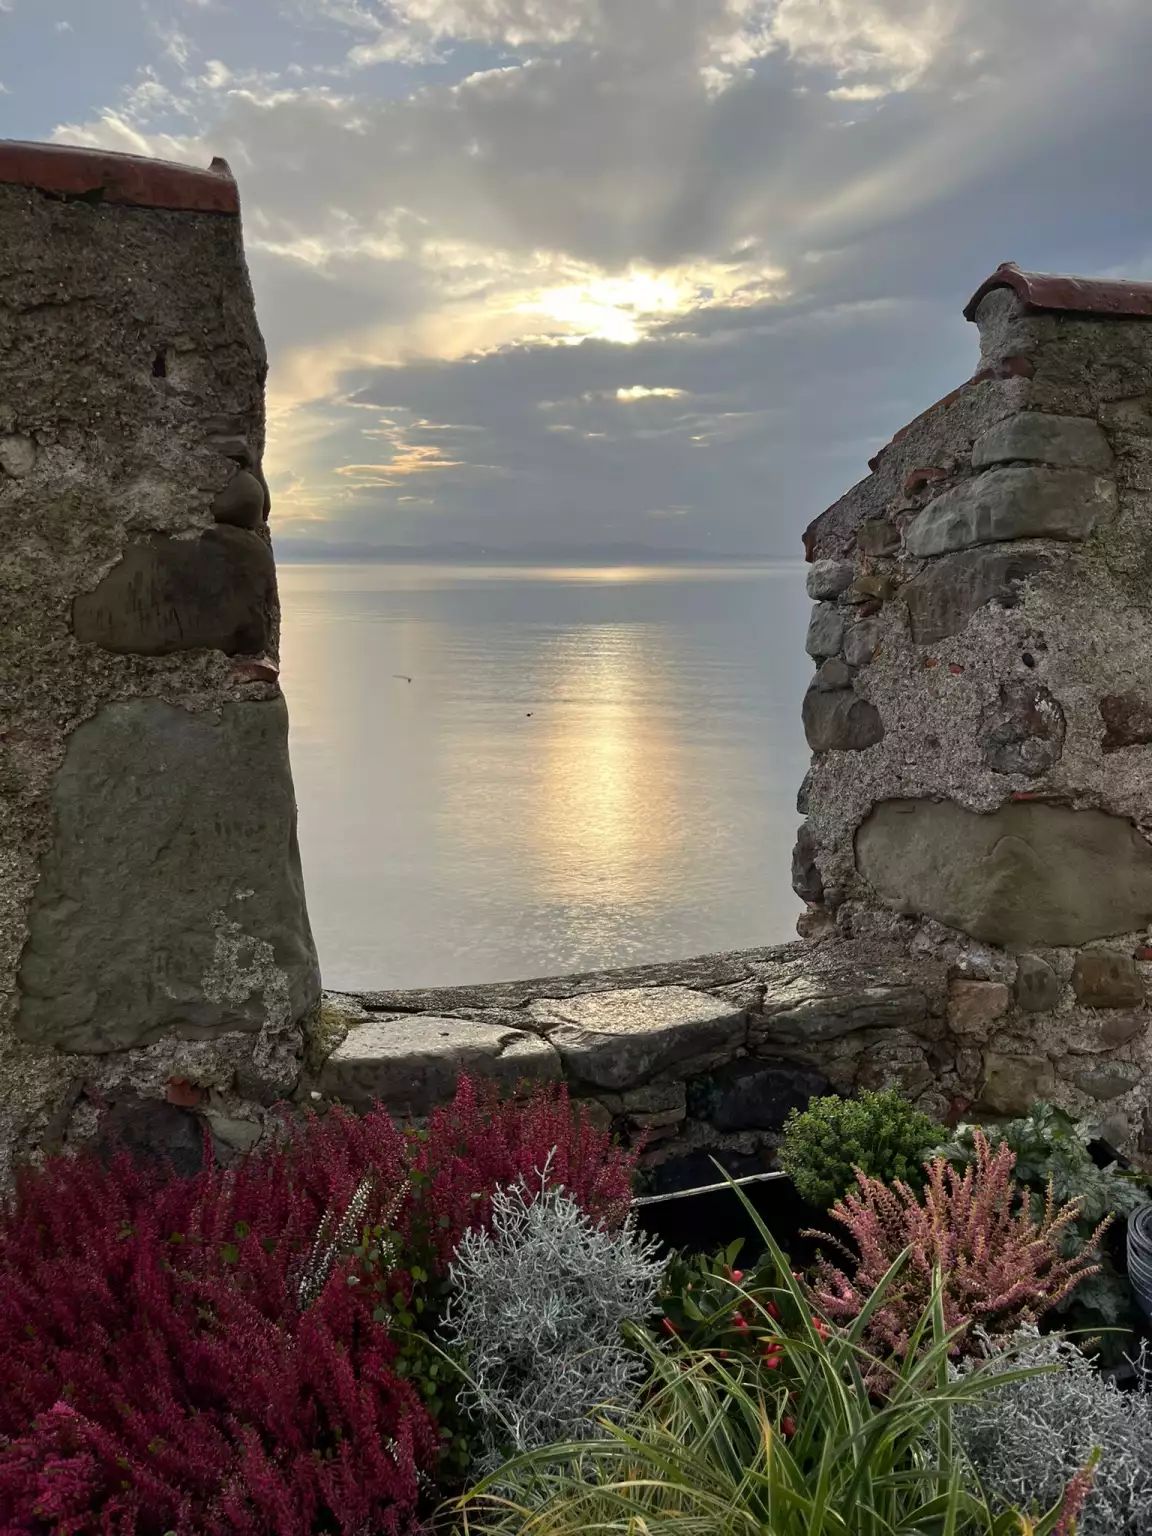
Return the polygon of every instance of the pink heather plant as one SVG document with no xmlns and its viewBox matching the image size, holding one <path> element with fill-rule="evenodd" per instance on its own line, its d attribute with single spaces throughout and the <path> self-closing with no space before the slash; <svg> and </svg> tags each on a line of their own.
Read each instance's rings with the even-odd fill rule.
<svg viewBox="0 0 1152 1536">
<path fill-rule="evenodd" d="M 844 1196 L 829 1213 L 848 1229 L 860 1258 L 824 1233 L 811 1234 L 831 1242 L 857 1264 L 852 1278 L 825 1259 L 818 1261 L 814 1300 L 829 1319 L 846 1323 L 856 1317 L 898 1256 L 907 1248 L 909 1255 L 865 1329 L 865 1341 L 878 1356 L 906 1356 L 912 1331 L 930 1303 L 935 1273 L 943 1275 L 943 1312 L 947 1330 L 964 1327 L 951 1353 L 964 1353 L 968 1324 L 977 1323 L 989 1334 L 1008 1333 L 1053 1307 L 1098 1266 L 1060 1255 L 1061 1240 L 1078 1215 L 1080 1202 L 1073 1199 L 1056 1211 L 1050 1187 L 1042 1211 L 1032 1210 L 1029 1195 L 1011 1178 L 1016 1154 L 1004 1143 L 993 1154 L 982 1131 L 975 1130 L 975 1158 L 961 1175 L 941 1157 L 926 1165 L 929 1180 L 921 1198 L 899 1180 L 889 1186 L 857 1171 L 859 1191 Z M 1084 1247 L 1094 1250 L 1111 1217 L 1099 1225 Z"/>
</svg>

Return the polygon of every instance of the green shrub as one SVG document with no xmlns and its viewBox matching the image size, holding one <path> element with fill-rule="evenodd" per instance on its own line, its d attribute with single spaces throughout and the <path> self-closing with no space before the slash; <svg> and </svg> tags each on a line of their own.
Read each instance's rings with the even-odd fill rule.
<svg viewBox="0 0 1152 1536">
<path fill-rule="evenodd" d="M 1016 1155 L 1014 1178 L 1040 1199 L 1032 1202 L 1038 1210 L 1051 1185 L 1057 1207 L 1072 1199 L 1080 1201 L 1079 1216 L 1067 1233 L 1062 1250 L 1066 1257 L 1083 1253 L 1100 1221 L 1111 1214 L 1122 1220 L 1149 1199 L 1147 1181 L 1119 1170 L 1115 1164 L 1099 1169 L 1087 1149 L 1097 1130 L 1090 1121 L 1076 1119 L 1050 1104 L 1039 1101 L 1026 1116 L 1001 1125 L 982 1126 L 993 1150 L 1005 1142 Z M 1073 1323 L 1077 1328 L 1131 1328 L 1137 1320 L 1128 1279 L 1116 1269 L 1106 1248 L 1101 1251 L 1089 1248 L 1086 1255 L 1101 1267 L 1058 1306 L 1065 1327 Z M 963 1124 L 936 1150 L 961 1171 L 974 1159 L 974 1125 Z M 1123 1340 L 1104 1350 L 1106 1357 L 1114 1360 L 1123 1355 Z"/>
<path fill-rule="evenodd" d="M 944 1127 L 916 1109 L 896 1091 L 866 1092 L 857 1099 L 846 1099 L 834 1095 L 811 1100 L 804 1111 L 793 1110 L 788 1117 L 779 1159 L 802 1197 L 811 1205 L 825 1211 L 856 1185 L 855 1169 L 887 1183 L 897 1178 L 919 1189 L 924 1183 L 923 1163 L 932 1148 L 948 1134 Z"/>
<path fill-rule="evenodd" d="M 1022 1371 L 994 1377 L 979 1366 L 962 1376 L 948 1370 L 949 1336 L 944 1327 L 940 1283 L 919 1326 L 928 1343 L 899 1366 L 886 1399 L 873 1398 L 864 1383 L 874 1361 L 863 1342 L 865 1318 L 842 1330 L 811 1314 L 809 1301 L 781 1251 L 752 1213 L 772 1258 L 772 1286 L 742 1293 L 756 1335 L 771 1334 L 775 1345 L 767 1358 L 642 1339 L 651 1375 L 646 1399 L 624 1422 L 603 1421 L 600 1439 L 550 1446 L 517 1458 L 459 1500 L 453 1512 L 469 1536 L 574 1536 L 588 1532 L 626 1536 L 941 1536 L 1067 1536 L 1087 1490 L 1082 1468 L 1054 1493 L 1055 1505 L 1026 1519 L 1016 1510 L 991 1510 L 954 1432 L 953 1416 L 964 1404 L 978 1404 L 986 1391 L 1023 1379 Z M 875 1292 L 881 1305 L 889 1276 Z"/>
</svg>

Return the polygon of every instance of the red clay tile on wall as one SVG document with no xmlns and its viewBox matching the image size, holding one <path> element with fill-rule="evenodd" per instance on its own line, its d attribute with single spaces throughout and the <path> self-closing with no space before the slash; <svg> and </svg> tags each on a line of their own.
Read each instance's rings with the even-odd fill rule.
<svg viewBox="0 0 1152 1536">
<path fill-rule="evenodd" d="M 239 209 L 238 189 L 226 162 L 217 158 L 207 170 L 149 158 L 62 145 L 0 140 L 0 183 L 25 185 L 51 194 L 131 206 L 194 212 L 237 214 Z"/>
<path fill-rule="evenodd" d="M 1010 262 L 1002 264 L 977 290 L 963 311 L 965 318 L 972 322 L 981 299 L 996 288 L 1008 287 L 1033 308 L 1133 317 L 1152 317 L 1152 283 L 1125 279 L 1096 279 L 1057 274 L 1025 272 Z"/>
</svg>

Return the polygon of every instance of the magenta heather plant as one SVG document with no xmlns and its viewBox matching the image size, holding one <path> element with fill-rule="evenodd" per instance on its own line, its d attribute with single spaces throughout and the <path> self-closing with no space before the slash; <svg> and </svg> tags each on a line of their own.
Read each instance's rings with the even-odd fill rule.
<svg viewBox="0 0 1152 1536">
<path fill-rule="evenodd" d="M 29 1222 L 27 1198 L 0 1241 L 0 1429 L 0 1531 L 38 1533 L 235 1533 L 404 1532 L 410 1528 L 418 1499 L 417 1469 L 433 1467 L 439 1446 L 435 1426 L 413 1387 L 391 1370 L 397 1350 L 385 1327 L 373 1320 L 370 1298 L 348 1283 L 350 1261 L 342 1258 L 307 1311 L 299 1310 L 295 1290 L 317 1221 L 320 1191 L 337 1177 L 331 1166 L 305 1190 L 289 1155 L 282 1153 L 158 1189 L 154 1210 L 138 1203 L 142 1177 L 121 1157 L 107 1173 L 88 1158 L 52 1168 L 46 1191 L 78 1218 L 70 1233 L 54 1210 L 44 1223 Z M 54 1254 L 47 1246 L 52 1227 L 62 1240 Z M 10 1240 L 31 1239 L 32 1252 Z"/>
<path fill-rule="evenodd" d="M 454 1104 L 435 1114 L 426 1132 L 403 1134 L 380 1108 L 358 1118 L 336 1106 L 323 1119 L 284 1108 L 284 1132 L 226 1171 L 210 1167 L 190 1181 L 138 1168 L 122 1153 L 106 1171 L 94 1157 L 58 1157 L 19 1176 L 15 1201 L 0 1210 L 0 1536 L 160 1536 L 171 1530 L 182 1536 L 309 1536 L 319 1531 L 398 1536 L 414 1525 L 420 1472 L 435 1472 L 442 1447 L 436 1423 L 403 1369 L 379 1295 L 356 1254 L 338 1253 L 317 1272 L 312 1263 L 318 1233 L 354 1201 L 365 1226 L 385 1225 L 397 1234 L 404 1265 L 419 1261 L 442 1277 L 463 1231 L 489 1223 L 492 1191 L 551 1162 L 550 1183 L 565 1187 L 590 1214 L 616 1225 L 627 1211 L 633 1160 L 569 1106 L 565 1090 L 541 1089 L 525 1102 L 500 1103 L 494 1092 L 462 1079 Z M 401 1299 L 413 1290 L 410 1272 L 390 1270 L 383 1290 Z"/>
<path fill-rule="evenodd" d="M 564 1189 L 584 1212 L 613 1230 L 623 1224 L 630 1206 L 632 1179 L 640 1147 L 628 1151 L 613 1145 L 609 1134 L 593 1127 L 587 1108 L 572 1106 L 566 1086 L 541 1085 L 526 1099 L 501 1101 L 495 1087 L 461 1075 L 453 1104 L 435 1109 L 426 1131 L 415 1141 L 412 1161 L 414 1192 L 413 1204 L 397 1224 L 410 1242 L 423 1237 L 434 1248 L 433 1264 L 447 1267 L 465 1231 L 490 1225 L 492 1192 L 524 1180 L 539 1182 L 547 1168 L 545 1187 Z"/>
<path fill-rule="evenodd" d="M 1061 1257 L 1061 1240 L 1080 1212 L 1076 1199 L 1056 1210 L 1050 1188 L 1042 1210 L 1033 1209 L 1028 1193 L 1013 1181 L 1014 1152 L 1004 1143 L 993 1154 L 982 1131 L 975 1130 L 975 1156 L 962 1175 L 940 1157 L 927 1165 L 927 1185 L 921 1197 L 898 1180 L 890 1186 L 857 1172 L 859 1190 L 839 1199 L 829 1213 L 849 1230 L 859 1257 L 825 1234 L 813 1233 L 841 1249 L 855 1266 L 852 1277 L 825 1259 L 818 1261 L 813 1296 L 827 1318 L 845 1323 L 857 1317 L 885 1274 L 906 1248 L 909 1256 L 866 1326 L 865 1339 L 878 1356 L 906 1356 L 913 1330 L 929 1305 L 936 1273 L 943 1277 L 943 1312 L 947 1329 L 963 1328 L 951 1353 L 964 1353 L 968 1324 L 977 1323 L 992 1336 L 1034 1321 L 1098 1268 L 1077 1257 Z M 1099 1225 L 1086 1247 L 1093 1250 L 1110 1218 Z"/>
</svg>

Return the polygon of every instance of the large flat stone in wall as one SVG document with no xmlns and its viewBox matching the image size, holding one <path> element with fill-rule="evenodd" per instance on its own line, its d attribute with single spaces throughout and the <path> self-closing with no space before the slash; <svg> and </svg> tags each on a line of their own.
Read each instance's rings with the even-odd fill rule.
<svg viewBox="0 0 1152 1536">
<path fill-rule="evenodd" d="M 287 756 L 287 713 L 283 700 L 224 704 L 219 712 L 193 713 L 153 698 L 111 703 L 73 732 L 52 789 L 53 841 L 41 862 L 19 977 L 18 1035 L 40 1046 L 84 1053 L 108 1052 L 151 1043 L 166 1035 L 198 1040 L 234 1030 L 256 1032 L 267 1024 L 286 1027 L 306 1013 L 319 996 L 319 972 L 306 914 L 296 836 L 296 809 Z"/>
<path fill-rule="evenodd" d="M 749 1042 L 751 1050 L 760 1055 L 830 1041 L 866 1029 L 912 1028 L 927 1017 L 929 1005 L 925 992 L 914 985 L 859 982 L 830 986 L 814 980 L 791 990 L 796 995 L 774 999 L 767 997 L 763 1006 L 763 1016 L 752 1019 Z"/>
<path fill-rule="evenodd" d="M 900 589 L 900 599 L 907 605 L 913 641 L 925 645 L 962 633 L 975 613 L 994 601 L 1002 608 L 1014 608 L 1021 601 L 1025 582 L 1053 566 L 1052 558 L 1041 553 L 992 548 L 980 548 L 953 553 L 929 565 Z"/>
<path fill-rule="evenodd" d="M 529 1004 L 529 1012 L 558 1051 L 568 1074 L 582 1083 L 618 1091 L 644 1083 L 657 1074 L 685 1062 L 713 1056 L 732 1056 L 744 1045 L 747 1033 L 746 1012 L 724 999 L 677 985 L 603 992 L 564 999 L 546 999 Z"/>
<path fill-rule="evenodd" d="M 1118 499 L 1114 481 L 1082 470 L 1023 466 L 993 469 L 958 484 L 931 502 L 906 530 L 906 546 L 914 557 L 925 558 L 982 544 L 1029 538 L 1049 538 L 1071 541 L 1083 540 L 1114 515 Z"/>
<path fill-rule="evenodd" d="M 1152 916 L 1152 848 L 1129 820 L 1094 810 L 1081 810 L 1039 802 L 1009 802 L 990 814 L 977 814 L 951 801 L 918 799 L 881 801 L 856 833 L 856 865 L 883 901 L 898 912 L 930 917 L 982 940 L 1014 949 L 1036 946 L 1071 946 L 1144 928 Z"/>
<path fill-rule="evenodd" d="M 260 534 L 241 528 L 219 525 L 191 539 L 155 535 L 149 540 L 128 544 L 120 560 L 93 591 L 77 596 L 73 606 L 73 629 L 77 639 L 117 653 L 159 655 L 203 648 L 244 655 L 263 654 L 269 644 L 277 603 L 275 569 L 271 550 Z"/>
<path fill-rule="evenodd" d="M 437 1105 L 451 1101 L 461 1072 L 496 1082 L 503 1092 L 512 1093 L 521 1081 L 541 1082 L 560 1078 L 560 1059 L 555 1050 L 537 1035 L 496 1024 L 434 1015 L 410 1015 L 357 1024 L 324 1064 L 319 1079 L 319 1091 L 337 1097 L 362 1114 L 379 1101 L 393 1114 L 425 1116 Z"/>
<path fill-rule="evenodd" d="M 1011 462 L 1031 462 L 1098 472 L 1107 472 L 1113 464 L 1113 454 L 1106 436 L 1097 422 L 1091 418 L 1055 415 L 1036 411 L 1025 411 L 997 423 L 979 437 L 973 445 L 972 466 L 978 469 Z"/>
</svg>

